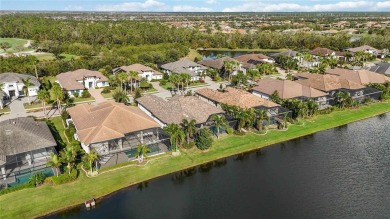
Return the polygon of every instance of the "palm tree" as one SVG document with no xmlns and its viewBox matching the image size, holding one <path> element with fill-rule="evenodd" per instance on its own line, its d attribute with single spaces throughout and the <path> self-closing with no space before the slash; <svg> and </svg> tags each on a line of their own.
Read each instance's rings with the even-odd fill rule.
<svg viewBox="0 0 390 219">
<path fill-rule="evenodd" d="M 124 90 L 127 95 L 126 90 L 126 85 L 125 83 L 128 79 L 128 74 L 126 72 L 122 72 L 118 74 L 117 77 L 118 79 L 121 83 L 121 89 Z M 125 89 L 123 89 L 123 84 L 125 87 Z"/>
<path fill-rule="evenodd" d="M 283 113 L 284 117 L 283 115 L 283 124 L 284 122 L 283 127 L 285 130 L 287 127 L 287 122 L 288 112 L 287 111 Z"/>
<path fill-rule="evenodd" d="M 27 79 L 22 79 L 22 80 L 23 85 L 24 83 L 23 90 L 25 94 L 28 98 L 28 101 L 31 106 L 31 104 L 29 90 L 28 88 L 33 85 L 30 81 L 31 78 L 29 77 L 25 78 Z"/>
<path fill-rule="evenodd" d="M 121 103 L 128 104 L 130 100 L 129 101 L 129 97 L 126 95 L 125 91 L 121 90 L 122 89 L 117 88 L 113 94 L 113 96 L 112 94 L 114 101 L 115 99 L 115 102 Z"/>
<path fill-rule="evenodd" d="M 169 79 L 170 79 L 170 82 L 175 86 L 173 87 L 177 88 L 181 81 L 181 78 L 179 74 L 172 74 Z"/>
<path fill-rule="evenodd" d="M 213 114 L 210 119 L 214 122 L 214 125 L 216 129 L 217 138 L 219 138 L 220 128 L 220 127 L 224 127 L 226 128 L 228 124 L 228 123 L 224 115 Z"/>
<path fill-rule="evenodd" d="M 311 99 L 307 101 L 308 115 L 309 116 L 311 117 L 312 116 L 318 111 L 318 104 L 313 100 Z"/>
<path fill-rule="evenodd" d="M 230 81 L 232 72 L 233 72 L 233 66 L 232 62 L 226 61 L 225 60 L 223 66 L 224 72 L 225 79 L 227 74 L 227 76 L 229 81 Z"/>
<path fill-rule="evenodd" d="M 151 152 L 151 150 L 144 144 L 139 144 L 137 147 L 137 152 L 136 157 L 138 158 L 138 162 L 141 163 L 144 161 L 144 158 L 147 158 L 147 153 Z"/>
<path fill-rule="evenodd" d="M 183 73 L 181 74 L 180 74 L 182 81 L 182 82 L 186 84 L 186 89 L 188 89 L 189 84 L 191 80 L 191 76 L 188 74 Z M 184 93 L 184 84 L 182 88 L 183 90 Z"/>
<path fill-rule="evenodd" d="M 178 124 L 172 124 L 174 123 L 170 124 L 169 124 L 165 127 L 163 129 L 170 137 L 170 142 L 173 147 L 175 147 L 175 150 L 178 151 L 178 144 L 179 144 L 184 140 L 184 136 L 185 136 L 184 132 Z"/>
<path fill-rule="evenodd" d="M 56 100 L 57 104 L 57 106 L 60 112 L 61 112 L 61 101 L 63 100 L 64 96 L 64 95 L 63 91 L 61 87 L 58 83 L 54 83 L 54 84 L 51 89 L 50 91 L 50 95 L 52 99 Z"/>
<path fill-rule="evenodd" d="M 238 128 L 239 132 L 242 128 L 246 127 L 249 127 L 254 124 L 253 123 L 255 115 L 254 110 L 252 109 L 241 109 L 236 116 L 236 119 L 238 119 Z"/>
<path fill-rule="evenodd" d="M 99 156 L 97 152 L 94 150 L 90 150 L 90 152 L 85 154 L 83 157 L 83 160 L 89 163 L 90 171 L 91 175 L 92 174 L 93 168 L 93 162 L 97 160 Z"/>
<path fill-rule="evenodd" d="M 74 156 L 72 148 L 66 147 L 65 149 L 60 152 L 60 159 L 62 162 L 67 164 L 68 172 L 69 176 L 70 175 L 73 164 L 75 161 L 75 156 Z"/>
<path fill-rule="evenodd" d="M 50 153 L 51 160 L 47 162 L 47 164 L 46 165 L 53 168 L 55 173 L 56 173 L 57 178 L 59 174 L 58 172 L 58 169 L 61 165 L 60 159 L 59 159 L 58 155 L 54 154 L 55 153 Z"/>
<path fill-rule="evenodd" d="M 337 102 L 339 103 L 339 107 L 342 108 L 344 108 L 348 102 L 350 102 L 349 98 L 350 99 L 351 99 L 350 94 L 349 92 L 343 92 L 341 91 L 337 93 Z"/>
<path fill-rule="evenodd" d="M 263 130 L 263 121 L 268 118 L 268 112 L 264 109 L 257 109 L 259 110 L 255 110 L 257 120 L 256 122 L 258 130 Z"/>
<path fill-rule="evenodd" d="M 46 104 L 48 100 L 49 102 L 50 96 L 50 95 L 48 91 L 43 89 L 38 91 L 38 95 L 37 97 L 41 102 L 43 109 L 45 117 L 47 117 L 46 110 Z"/>
<path fill-rule="evenodd" d="M 183 119 L 182 122 L 183 129 L 186 136 L 187 142 L 188 143 L 190 142 L 190 138 L 192 138 L 196 131 L 196 120 L 193 119 L 189 121 L 187 119 Z"/>
<path fill-rule="evenodd" d="M 134 71 L 130 71 L 129 74 L 130 82 L 131 94 L 133 91 L 133 79 L 138 80 L 138 72 Z"/>
</svg>

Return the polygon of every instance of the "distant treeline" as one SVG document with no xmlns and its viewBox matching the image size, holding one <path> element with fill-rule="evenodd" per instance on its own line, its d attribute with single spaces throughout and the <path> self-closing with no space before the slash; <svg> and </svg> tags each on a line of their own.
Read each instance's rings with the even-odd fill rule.
<svg viewBox="0 0 390 219">
<path fill-rule="evenodd" d="M 189 47 L 194 48 L 225 48 L 272 49 L 289 48 L 299 50 L 312 49 L 319 46 L 341 51 L 346 48 L 367 44 L 379 49 L 390 48 L 390 34 L 379 35 L 375 34 L 362 35 L 360 40 L 351 42 L 351 35 L 344 34 L 328 35 L 320 35 L 312 33 L 287 33 L 264 31 L 259 30 L 255 33 L 241 34 L 237 33 L 229 34 L 218 33 L 214 34 L 202 33 L 195 29 L 171 28 L 164 24 L 157 22 L 128 21 L 124 20 L 116 21 L 91 21 L 69 20 L 57 20 L 30 15 L 18 15 L 1 16 L 0 23 L 0 37 L 21 38 L 34 40 L 33 46 L 52 53 L 59 59 L 49 62 L 41 62 L 37 64 L 40 75 L 55 75 L 61 72 L 82 67 L 97 69 L 107 66 L 115 67 L 115 66 L 137 62 L 146 63 L 161 63 L 175 60 L 186 55 Z M 1 58 L 0 71 L 14 71 L 19 72 L 32 67 L 18 64 L 14 60 L 20 58 L 11 58 L 7 59 Z M 70 61 L 60 60 L 60 53 L 67 53 L 81 56 L 82 58 Z"/>
</svg>

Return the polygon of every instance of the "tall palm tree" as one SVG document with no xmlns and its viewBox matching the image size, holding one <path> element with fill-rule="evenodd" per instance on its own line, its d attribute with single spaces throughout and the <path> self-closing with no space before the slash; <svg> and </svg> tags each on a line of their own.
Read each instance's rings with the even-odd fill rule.
<svg viewBox="0 0 390 219">
<path fill-rule="evenodd" d="M 256 120 L 257 129 L 259 130 L 263 130 L 263 121 L 268 118 L 268 112 L 264 109 L 257 109 L 259 110 L 255 110 L 256 116 L 257 122 Z"/>
<path fill-rule="evenodd" d="M 192 138 L 196 131 L 196 120 L 193 119 L 189 121 L 190 120 L 184 119 L 182 121 L 183 130 L 186 136 L 187 142 L 188 143 L 190 142 L 190 138 Z"/>
<path fill-rule="evenodd" d="M 310 117 L 314 115 L 318 110 L 318 108 L 319 108 L 317 103 L 313 100 L 311 99 L 307 101 L 308 112 L 308 116 L 310 116 Z"/>
<path fill-rule="evenodd" d="M 122 72 L 118 74 L 117 73 L 117 77 L 120 82 L 121 82 L 121 89 L 125 91 L 125 92 L 127 95 L 126 90 L 126 85 L 125 83 L 128 79 L 128 74 L 126 72 Z M 124 90 L 123 88 L 124 86 Z"/>
<path fill-rule="evenodd" d="M 25 78 L 27 79 L 22 79 L 22 82 L 24 86 L 23 85 L 23 90 L 25 94 L 28 98 L 29 105 L 31 105 L 29 90 L 28 88 L 33 85 L 30 81 L 31 78 L 29 77 Z"/>
<path fill-rule="evenodd" d="M 225 127 L 225 129 L 228 125 L 228 123 L 225 116 L 223 115 L 213 114 L 210 119 L 214 122 L 214 125 L 216 129 L 217 138 L 219 138 L 220 128 L 221 127 Z"/>
<path fill-rule="evenodd" d="M 147 158 L 147 152 L 148 154 L 151 150 L 144 144 L 139 144 L 137 147 L 137 152 L 136 157 L 138 158 L 138 162 L 141 163 L 144 161 L 144 158 Z"/>
<path fill-rule="evenodd" d="M 179 74 L 177 74 L 173 73 L 169 78 L 170 82 L 172 83 L 175 88 L 179 88 L 178 87 L 181 81 L 181 78 Z"/>
<path fill-rule="evenodd" d="M 130 71 L 129 74 L 130 83 L 131 93 L 133 92 L 133 79 L 138 80 L 138 72 L 134 71 Z"/>
<path fill-rule="evenodd" d="M 41 102 L 43 109 L 45 117 L 47 117 L 46 110 L 46 103 L 50 100 L 50 96 L 49 91 L 41 89 L 43 90 L 39 90 L 38 93 L 37 97 Z"/>
<path fill-rule="evenodd" d="M 58 156 L 59 155 L 53 154 L 55 153 L 50 153 L 51 160 L 46 163 L 46 165 L 53 168 L 55 173 L 56 173 L 57 178 L 59 174 L 59 172 L 58 168 L 61 166 L 61 162 Z"/>
<path fill-rule="evenodd" d="M 61 162 L 66 163 L 67 165 L 68 170 L 68 174 L 70 175 L 73 164 L 75 161 L 75 156 L 74 156 L 72 148 L 69 147 L 65 147 L 60 153 L 60 158 Z"/>
<path fill-rule="evenodd" d="M 186 89 L 188 89 L 189 84 L 191 80 L 191 76 L 188 74 L 183 73 L 180 75 L 182 79 L 182 82 L 186 84 Z M 184 84 L 183 86 L 183 93 L 184 91 Z"/>
<path fill-rule="evenodd" d="M 167 126 L 163 128 L 166 133 L 170 136 L 170 142 L 173 147 L 175 147 L 175 150 L 178 151 L 178 145 L 184 140 L 184 136 L 185 136 L 184 132 L 178 124 L 175 124 L 171 123 L 173 124 L 168 124 Z"/>
<path fill-rule="evenodd" d="M 62 88 L 61 87 L 58 83 L 54 83 L 50 91 L 50 94 L 51 98 L 57 102 L 57 106 L 60 112 L 61 112 L 61 101 L 62 101 L 64 97 L 64 93 Z"/>
<path fill-rule="evenodd" d="M 99 156 L 97 152 L 94 150 L 90 150 L 90 152 L 85 154 L 83 157 L 83 160 L 89 163 L 90 169 L 91 174 L 92 174 L 93 168 L 93 162 L 97 160 Z"/>
</svg>

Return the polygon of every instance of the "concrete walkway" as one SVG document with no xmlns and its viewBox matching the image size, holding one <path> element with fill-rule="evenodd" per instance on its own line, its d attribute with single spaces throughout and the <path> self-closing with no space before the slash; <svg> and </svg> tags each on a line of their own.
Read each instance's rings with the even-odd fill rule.
<svg viewBox="0 0 390 219">
<path fill-rule="evenodd" d="M 26 98 L 18 98 L 13 100 L 12 100 L 10 104 L 8 106 L 10 109 L 10 114 L 21 117 L 26 115 L 26 111 L 23 104 L 28 102 L 28 99 Z"/>
<path fill-rule="evenodd" d="M 98 104 L 106 101 L 106 99 L 101 95 L 101 91 L 104 89 L 90 89 L 88 90 L 91 95 L 95 100 L 95 103 Z"/>
</svg>

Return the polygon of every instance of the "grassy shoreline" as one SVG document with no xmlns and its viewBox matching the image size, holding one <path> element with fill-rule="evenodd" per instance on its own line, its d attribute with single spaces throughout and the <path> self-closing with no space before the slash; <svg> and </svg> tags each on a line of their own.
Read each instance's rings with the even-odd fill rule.
<svg viewBox="0 0 390 219">
<path fill-rule="evenodd" d="M 252 134 L 247 134 L 244 136 L 225 136 L 215 142 L 212 148 L 207 152 L 202 152 L 196 149 L 192 149 L 188 151 L 183 151 L 181 155 L 177 157 L 169 157 L 151 161 L 148 165 L 139 167 L 129 167 L 120 169 L 100 175 L 95 178 L 88 178 L 83 175 L 76 181 L 71 183 L 57 186 L 50 186 L 46 185 L 38 188 L 23 190 L 0 196 L 0 212 L 2 212 L 2 218 L 13 218 L 17 217 L 26 218 L 36 217 L 55 212 L 82 203 L 86 200 L 95 197 L 95 198 L 104 196 L 131 185 L 202 164 L 215 160 L 241 153 L 257 149 L 274 144 L 311 134 L 382 114 L 390 111 L 390 102 L 377 103 L 352 110 L 338 111 L 325 115 L 320 115 L 313 119 L 307 120 L 305 126 L 290 126 L 287 131 L 271 131 L 267 134 L 263 136 Z"/>
</svg>

